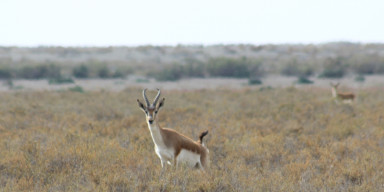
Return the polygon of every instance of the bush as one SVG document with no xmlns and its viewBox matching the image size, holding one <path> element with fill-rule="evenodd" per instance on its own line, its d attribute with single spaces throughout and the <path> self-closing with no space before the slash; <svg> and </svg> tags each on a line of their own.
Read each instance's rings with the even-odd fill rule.
<svg viewBox="0 0 384 192">
<path fill-rule="evenodd" d="M 306 77 L 298 77 L 297 83 L 300 84 L 313 84 L 314 82 L 310 80 Z"/>
<path fill-rule="evenodd" d="M 17 72 L 17 76 L 18 78 L 31 79 L 35 79 L 52 78 L 56 78 L 61 77 L 61 69 L 59 66 L 53 65 L 43 65 L 39 66 L 26 66 L 22 68 Z"/>
<path fill-rule="evenodd" d="M 312 67 L 307 64 L 301 64 L 297 63 L 295 60 L 288 63 L 288 64 L 284 66 L 281 72 L 281 74 L 288 76 L 293 76 L 308 77 L 314 74 L 314 70 L 313 67 Z"/>
<path fill-rule="evenodd" d="M 237 59 L 220 57 L 221 58 L 214 58 L 209 60 L 207 68 L 207 71 L 211 76 L 216 77 L 229 77 L 242 78 L 246 78 L 250 76 L 249 68 L 248 62 L 246 58 Z"/>
<path fill-rule="evenodd" d="M 110 72 L 107 66 L 105 66 L 103 67 L 98 70 L 98 77 L 101 78 L 109 78 L 110 76 Z"/>
<path fill-rule="evenodd" d="M 248 67 L 250 79 L 258 79 L 263 78 L 261 77 L 265 76 L 266 71 L 264 69 L 261 61 L 257 60 L 249 62 L 249 66 Z"/>
<path fill-rule="evenodd" d="M 114 72 L 112 76 L 114 78 L 124 78 L 125 76 L 125 75 L 122 71 L 118 70 Z"/>
<path fill-rule="evenodd" d="M 326 68 L 328 69 L 323 69 L 325 70 L 321 73 L 320 77 L 331 78 L 342 78 L 344 76 L 345 72 L 342 68 Z"/>
<path fill-rule="evenodd" d="M 288 76 L 295 76 L 299 75 L 300 72 L 299 71 L 298 65 L 295 63 L 291 62 L 289 63 L 283 67 L 282 72 L 281 70 L 281 74 Z"/>
<path fill-rule="evenodd" d="M 77 78 L 88 78 L 89 76 L 89 71 L 88 67 L 84 65 L 82 65 L 75 67 L 73 70 L 73 76 Z"/>
<path fill-rule="evenodd" d="M 196 61 L 192 61 L 194 62 L 190 62 L 185 65 L 182 65 L 181 70 L 182 74 L 180 74 L 184 77 L 204 77 L 205 73 L 205 71 L 204 64 Z"/>
<path fill-rule="evenodd" d="M 355 73 L 362 75 L 379 74 L 384 72 L 384 63 L 377 61 L 379 62 L 371 61 L 373 62 L 365 61 L 364 62 L 356 64 L 357 65 L 353 66 L 353 71 L 354 69 Z"/>
<path fill-rule="evenodd" d="M 341 58 L 338 58 L 334 59 L 328 59 L 328 60 L 325 66 L 323 71 L 320 75 L 320 77 L 331 78 L 341 78 L 345 75 L 346 69 L 344 69 L 347 67 L 342 64 L 342 60 Z"/>
<path fill-rule="evenodd" d="M 250 85 L 258 85 L 262 84 L 262 81 L 259 79 L 253 78 L 249 78 L 248 83 Z"/>
<path fill-rule="evenodd" d="M 18 78 L 29 79 L 35 79 L 42 78 L 44 72 L 41 70 L 36 70 L 36 68 L 30 66 L 26 66 L 17 71 L 17 76 Z"/>
<path fill-rule="evenodd" d="M 355 81 L 360 82 L 364 82 L 365 81 L 365 77 L 363 75 L 359 75 L 355 77 Z"/>
<path fill-rule="evenodd" d="M 4 68 L 0 68 L 0 79 L 10 79 L 12 77 L 12 73 L 10 69 Z"/>
<path fill-rule="evenodd" d="M 384 73 L 384 56 L 383 56 L 376 54 L 372 54 L 364 53 L 360 55 L 355 55 L 351 58 L 350 59 L 349 63 L 352 63 L 351 67 L 356 74 L 364 75 L 367 74 L 377 74 Z"/>
<path fill-rule="evenodd" d="M 46 74 L 46 78 L 58 78 L 62 76 L 61 71 L 61 67 L 54 65 L 50 65 L 46 66 L 47 70 Z"/>
<path fill-rule="evenodd" d="M 214 58 L 209 60 L 207 64 L 204 64 L 200 62 L 195 60 L 191 61 L 187 61 L 188 63 L 184 65 L 176 63 L 169 66 L 164 67 L 159 70 L 155 71 L 151 71 L 147 76 L 153 76 L 156 80 L 163 81 L 175 81 L 185 77 L 204 77 L 207 75 L 214 77 L 223 77 L 246 78 L 259 79 L 263 76 L 265 72 L 260 62 L 256 61 L 252 61 L 245 58 L 238 59 L 228 58 Z"/>
<path fill-rule="evenodd" d="M 74 83 L 74 80 L 72 78 L 58 77 L 59 78 L 55 78 L 49 79 L 49 84 L 69 84 Z"/>
<path fill-rule="evenodd" d="M 152 73 L 148 76 L 152 76 L 155 77 L 156 80 L 161 81 L 175 81 L 181 79 L 183 70 L 182 66 L 178 64 L 172 64 L 174 65 L 163 67 L 160 71 L 156 72 L 150 72 Z"/>
</svg>

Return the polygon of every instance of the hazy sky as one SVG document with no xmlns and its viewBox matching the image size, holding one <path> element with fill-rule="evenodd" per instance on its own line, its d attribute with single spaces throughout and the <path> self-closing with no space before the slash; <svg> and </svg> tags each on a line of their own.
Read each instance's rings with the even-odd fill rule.
<svg viewBox="0 0 384 192">
<path fill-rule="evenodd" d="M 146 44 L 161 45 L 192 44 L 247 43 L 257 44 L 272 43 L 320 43 L 334 41 L 372 42 L 384 42 L 384 0 L 236 0 L 232 1 L 218 0 L 193 0 L 189 1 L 177 0 L 46 0 L 0 0 L 0 46 L 16 45 L 21 46 L 56 45 L 67 46 L 97 46 L 126 45 L 130 46 Z"/>
</svg>

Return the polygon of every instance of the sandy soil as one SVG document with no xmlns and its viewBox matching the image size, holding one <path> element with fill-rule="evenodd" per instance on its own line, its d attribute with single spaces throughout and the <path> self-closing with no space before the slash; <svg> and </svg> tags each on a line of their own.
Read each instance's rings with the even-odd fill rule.
<svg viewBox="0 0 384 192">
<path fill-rule="evenodd" d="M 306 85 L 296 84 L 297 78 L 293 77 L 277 76 L 269 76 L 262 79 L 263 83 L 262 85 L 248 85 L 248 79 L 242 79 L 217 78 L 199 79 L 185 79 L 173 82 L 158 82 L 154 80 L 144 80 L 140 77 L 132 77 L 125 79 L 89 79 L 85 80 L 81 79 L 76 79 L 74 84 L 50 85 L 47 80 L 13 80 L 13 89 L 10 89 L 6 82 L 0 83 L 0 91 L 31 91 L 54 90 L 65 90 L 71 87 L 80 86 L 85 90 L 89 91 L 92 90 L 99 90 L 120 91 L 130 87 L 136 87 L 153 89 L 156 88 L 171 90 L 185 90 L 208 89 L 239 89 L 247 87 L 252 87 L 257 88 L 269 86 L 274 87 L 285 87 L 294 86 L 300 88 L 306 88 L 315 86 L 318 87 L 329 88 L 329 82 L 340 82 L 344 88 L 357 89 L 372 87 L 384 86 L 384 76 L 366 76 L 365 82 L 356 82 L 353 77 L 348 77 L 336 80 L 330 79 L 323 79 L 313 78 L 314 84 Z"/>
</svg>

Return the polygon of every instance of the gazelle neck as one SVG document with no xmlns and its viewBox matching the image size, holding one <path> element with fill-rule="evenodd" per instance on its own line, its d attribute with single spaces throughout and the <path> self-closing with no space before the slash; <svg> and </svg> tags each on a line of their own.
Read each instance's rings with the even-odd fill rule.
<svg viewBox="0 0 384 192">
<path fill-rule="evenodd" d="M 164 142 L 163 141 L 161 134 L 161 128 L 158 126 L 157 121 L 153 121 L 153 123 L 151 124 L 148 122 L 147 121 L 148 127 L 149 129 L 153 140 L 155 144 L 155 145 L 160 146 L 158 145 L 163 145 Z"/>
<path fill-rule="evenodd" d="M 332 87 L 332 95 L 335 99 L 337 96 L 337 91 L 335 87 Z"/>
<path fill-rule="evenodd" d="M 148 127 L 150 130 L 154 129 L 158 129 L 159 127 L 156 120 L 155 120 L 151 123 L 150 124 L 147 120 Z"/>
</svg>

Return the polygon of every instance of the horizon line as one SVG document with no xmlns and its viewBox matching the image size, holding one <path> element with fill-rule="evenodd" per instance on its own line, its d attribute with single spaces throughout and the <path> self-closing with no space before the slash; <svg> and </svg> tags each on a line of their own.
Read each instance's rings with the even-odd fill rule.
<svg viewBox="0 0 384 192">
<path fill-rule="evenodd" d="M 0 45 L 2 48 L 6 47 L 29 48 L 55 47 L 72 48 L 86 48 L 109 47 L 147 47 L 145 46 L 154 47 L 167 47 L 190 46 L 201 46 L 205 47 L 216 46 L 220 46 L 243 45 L 263 46 L 268 45 L 316 45 L 335 44 L 339 43 L 360 44 L 364 45 L 371 44 L 384 44 L 384 42 L 378 41 L 366 41 L 368 42 L 360 41 L 351 41 L 342 40 L 338 41 L 334 41 L 314 42 L 284 42 L 278 43 L 274 42 L 266 43 L 258 43 L 236 42 L 211 43 L 179 43 L 171 44 L 173 43 L 167 44 L 148 43 L 138 44 L 121 44 L 99 45 L 82 44 L 74 45 L 47 44 L 31 45 L 11 45 L 13 44 L 5 45 Z"/>
</svg>

